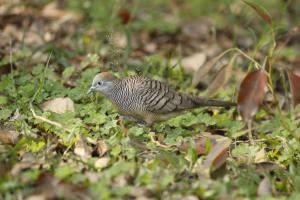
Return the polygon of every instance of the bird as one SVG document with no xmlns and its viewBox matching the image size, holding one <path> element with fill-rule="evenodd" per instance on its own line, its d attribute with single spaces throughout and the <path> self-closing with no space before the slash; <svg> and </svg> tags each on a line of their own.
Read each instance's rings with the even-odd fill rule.
<svg viewBox="0 0 300 200">
<path fill-rule="evenodd" d="M 179 115 L 184 112 L 193 109 L 205 106 L 229 107 L 236 106 L 236 103 L 232 102 L 216 100 L 211 100 L 204 97 L 196 96 L 178 92 L 166 84 L 160 81 L 151 79 L 146 76 L 139 75 L 135 75 L 122 78 L 119 78 L 109 72 L 103 72 L 96 74 L 87 93 L 88 94 L 95 92 L 99 92 L 110 100 L 110 101 L 122 116 L 126 119 L 151 126 L 155 123 L 162 122 Z"/>
</svg>

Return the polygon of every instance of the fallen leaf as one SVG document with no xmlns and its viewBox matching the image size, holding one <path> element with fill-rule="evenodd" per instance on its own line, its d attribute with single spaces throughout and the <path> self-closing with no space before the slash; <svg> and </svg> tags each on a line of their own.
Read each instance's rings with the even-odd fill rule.
<svg viewBox="0 0 300 200">
<path fill-rule="evenodd" d="M 17 143 L 19 134 L 16 130 L 5 128 L 1 129 L 0 127 L 0 141 L 3 143 L 7 144 L 11 144 L 13 145 Z"/>
<path fill-rule="evenodd" d="M 227 64 L 223 66 L 218 72 L 211 82 L 211 83 L 207 89 L 208 93 L 208 96 L 211 97 L 215 95 L 218 91 L 221 88 L 227 83 L 231 75 L 232 70 L 232 66 L 231 64 Z"/>
<path fill-rule="evenodd" d="M 259 163 L 267 161 L 266 160 L 266 158 L 265 149 L 263 148 L 260 150 L 255 154 L 254 163 Z"/>
<path fill-rule="evenodd" d="M 120 18 L 122 23 L 125 24 L 126 24 L 131 20 L 131 16 L 130 12 L 126 9 L 121 9 L 118 13 L 118 17 Z"/>
<path fill-rule="evenodd" d="M 253 2 L 248 1 L 244 0 L 242 1 L 245 3 L 249 6 L 254 9 L 257 14 L 261 16 L 262 19 L 270 25 L 272 25 L 272 19 L 269 13 L 268 13 L 266 9 L 265 9 L 261 6 Z"/>
<path fill-rule="evenodd" d="M 255 164 L 256 170 L 257 171 L 261 173 L 264 172 L 268 172 L 270 171 L 282 169 L 283 171 L 285 168 L 285 166 L 280 164 L 278 164 L 274 162 L 266 161 L 267 162 L 263 162 L 257 163 Z"/>
<path fill-rule="evenodd" d="M 267 75 L 265 71 L 266 70 L 261 69 L 259 70 L 253 71 L 247 74 L 241 84 L 238 95 L 238 110 L 243 119 L 247 122 L 251 122 L 252 118 L 256 113 L 259 107 L 262 103 L 267 89 Z"/>
<path fill-rule="evenodd" d="M 193 74 L 193 73 L 197 72 L 199 68 L 203 65 L 206 59 L 206 54 L 202 52 L 199 52 L 187 57 L 183 58 L 181 62 L 184 70 L 187 73 Z"/>
<path fill-rule="evenodd" d="M 80 136 L 76 144 L 74 149 L 74 153 L 84 159 L 90 158 L 91 156 L 91 151 L 92 153 L 91 147 L 87 145 L 85 138 L 82 136 Z"/>
<path fill-rule="evenodd" d="M 95 167 L 97 168 L 101 168 L 99 169 L 107 167 L 109 163 L 110 159 L 109 157 L 104 157 L 97 159 L 95 163 Z"/>
<path fill-rule="evenodd" d="M 292 103 L 294 107 L 295 106 L 300 103 L 300 75 L 296 74 L 293 70 L 289 69 L 288 68 L 287 72 L 289 80 L 290 87 L 292 99 Z"/>
<path fill-rule="evenodd" d="M 264 196 L 271 196 L 272 194 L 272 186 L 270 181 L 268 177 L 264 177 L 262 181 L 260 183 L 257 190 L 257 195 L 261 197 Z"/>
<path fill-rule="evenodd" d="M 34 193 L 26 199 L 37 199 L 41 198 L 48 199 L 61 199 L 59 198 L 66 199 L 91 199 L 91 196 L 87 189 L 81 186 L 82 185 L 77 185 L 63 182 L 49 172 L 44 172 L 39 175 Z"/>
<path fill-rule="evenodd" d="M 52 100 L 47 101 L 42 104 L 41 107 L 43 111 L 51 111 L 60 114 L 67 112 L 75 112 L 74 105 L 73 101 L 69 98 L 68 97 L 64 98 L 56 98 Z"/>
<path fill-rule="evenodd" d="M 226 139 L 228 138 L 218 135 L 214 135 L 208 132 L 201 132 L 200 134 L 194 137 L 193 138 L 193 144 L 187 143 L 189 142 L 184 143 L 179 146 L 179 149 L 183 151 L 187 151 L 188 150 L 190 146 L 194 147 L 197 154 L 200 155 L 204 155 L 209 153 L 213 147 L 213 146 L 217 144 L 218 141 L 220 141 L 225 138 Z"/>
<path fill-rule="evenodd" d="M 100 157 L 104 155 L 108 150 L 108 147 L 104 140 L 98 140 L 96 144 L 96 146 L 97 152 Z"/>
<path fill-rule="evenodd" d="M 218 141 L 217 142 L 212 148 L 211 152 L 208 154 L 204 163 L 204 166 L 205 168 L 210 170 L 210 172 L 214 171 L 221 167 L 225 162 L 228 156 L 228 152 L 227 151 L 232 141 L 230 138 L 223 137 L 222 140 Z"/>
</svg>

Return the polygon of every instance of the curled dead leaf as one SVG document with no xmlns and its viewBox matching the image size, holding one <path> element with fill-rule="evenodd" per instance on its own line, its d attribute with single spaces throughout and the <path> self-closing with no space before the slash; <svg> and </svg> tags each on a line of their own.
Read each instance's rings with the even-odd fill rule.
<svg viewBox="0 0 300 200">
<path fill-rule="evenodd" d="M 1 129 L 0 127 L 0 141 L 3 143 L 7 144 L 11 144 L 13 145 L 17 143 L 19 134 L 16 130 L 5 128 Z"/>
<path fill-rule="evenodd" d="M 208 154 L 204 163 L 204 166 L 205 168 L 210 170 L 210 172 L 214 171 L 220 168 L 225 162 L 228 156 L 228 152 L 227 151 L 232 141 L 230 138 L 223 137 L 222 140 L 218 140 L 217 142 L 212 148 L 211 152 Z"/>
<path fill-rule="evenodd" d="M 293 70 L 289 69 L 288 68 L 287 72 L 289 80 L 290 87 L 292 99 L 292 103 L 294 107 L 295 106 L 300 103 L 300 75 L 296 74 Z"/>
<path fill-rule="evenodd" d="M 96 144 L 96 148 L 97 152 L 100 157 L 102 156 L 108 151 L 108 147 L 104 140 L 98 140 Z"/>
<path fill-rule="evenodd" d="M 75 112 L 74 105 L 73 101 L 69 98 L 68 97 L 64 98 L 57 98 L 44 102 L 41 106 L 42 110 L 45 111 L 49 111 L 54 112 L 60 114 L 67 112 Z"/>
<path fill-rule="evenodd" d="M 261 69 L 260 70 L 256 70 L 249 73 L 246 76 L 242 82 L 239 90 L 238 97 L 238 110 L 243 119 L 247 122 L 251 122 L 253 116 L 255 115 L 263 101 L 267 88 L 267 75 L 265 71 L 266 70 Z"/>
<path fill-rule="evenodd" d="M 74 153 L 84 159 L 90 158 L 91 156 L 91 151 L 92 153 L 91 147 L 87 145 L 86 140 L 84 137 L 80 136 L 76 144 L 74 149 Z"/>
</svg>

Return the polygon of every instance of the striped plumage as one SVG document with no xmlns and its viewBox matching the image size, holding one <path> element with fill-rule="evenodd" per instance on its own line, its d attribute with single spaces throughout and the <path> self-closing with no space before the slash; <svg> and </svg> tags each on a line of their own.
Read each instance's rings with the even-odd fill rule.
<svg viewBox="0 0 300 200">
<path fill-rule="evenodd" d="M 202 106 L 221 106 L 225 107 L 234 106 L 235 103 L 213 100 L 208 100 L 204 98 L 181 93 L 177 92 L 162 82 L 142 76 L 132 76 L 120 79 L 108 72 L 104 72 L 95 76 L 89 92 L 94 90 L 100 92 L 108 98 L 112 102 L 122 115 L 128 116 L 139 121 L 141 120 L 150 125 L 156 122 L 163 121 L 175 116 L 184 111 Z"/>
</svg>

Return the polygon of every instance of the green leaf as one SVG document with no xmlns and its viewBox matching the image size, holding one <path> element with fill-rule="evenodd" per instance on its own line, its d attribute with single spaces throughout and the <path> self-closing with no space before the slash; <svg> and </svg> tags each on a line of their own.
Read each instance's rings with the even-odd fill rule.
<svg viewBox="0 0 300 200">
<path fill-rule="evenodd" d="M 63 165 L 65 166 L 61 166 L 55 169 L 55 173 L 54 173 L 56 177 L 61 178 L 59 179 L 64 179 L 68 177 L 75 172 L 75 171 L 74 167 L 67 165 Z"/>
<path fill-rule="evenodd" d="M 70 66 L 72 67 L 68 67 L 64 69 L 63 74 L 62 74 L 64 79 L 66 79 L 70 78 L 75 71 L 75 66 Z"/>
<path fill-rule="evenodd" d="M 142 127 L 134 126 L 135 127 L 131 127 L 128 131 L 128 134 L 131 135 L 138 136 L 143 134 L 144 133 L 144 129 Z"/>
<path fill-rule="evenodd" d="M 8 119 L 11 115 L 13 111 L 7 108 L 4 108 L 0 110 L 0 120 L 4 120 Z"/>
</svg>

